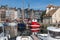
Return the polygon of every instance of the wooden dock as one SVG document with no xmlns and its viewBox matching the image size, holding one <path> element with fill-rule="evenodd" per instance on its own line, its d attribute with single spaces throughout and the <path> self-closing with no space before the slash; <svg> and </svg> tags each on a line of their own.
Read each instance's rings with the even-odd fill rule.
<svg viewBox="0 0 60 40">
<path fill-rule="evenodd" d="M 34 35 L 31 35 L 34 40 L 41 40 L 39 39 Z"/>
</svg>

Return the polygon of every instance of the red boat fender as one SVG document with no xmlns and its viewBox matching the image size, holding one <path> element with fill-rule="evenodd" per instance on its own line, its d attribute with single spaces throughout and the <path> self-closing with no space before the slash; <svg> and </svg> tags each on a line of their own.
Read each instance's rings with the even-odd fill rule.
<svg viewBox="0 0 60 40">
<path fill-rule="evenodd" d="M 31 31 L 33 32 L 37 32 L 41 29 L 39 29 L 40 27 L 40 24 L 36 21 L 38 20 L 33 20 L 31 24 Z"/>
</svg>

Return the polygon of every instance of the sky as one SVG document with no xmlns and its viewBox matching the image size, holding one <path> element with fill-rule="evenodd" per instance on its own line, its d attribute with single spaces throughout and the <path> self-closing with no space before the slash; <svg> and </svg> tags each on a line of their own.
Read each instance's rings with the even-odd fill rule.
<svg viewBox="0 0 60 40">
<path fill-rule="evenodd" d="M 28 8 L 28 4 L 30 4 L 30 8 L 35 9 L 45 10 L 48 5 L 50 4 L 58 6 L 60 6 L 60 0 L 24 0 L 24 8 Z M 23 0 L 0 0 L 0 6 L 3 5 L 8 5 L 10 7 L 23 8 L 22 1 Z"/>
</svg>

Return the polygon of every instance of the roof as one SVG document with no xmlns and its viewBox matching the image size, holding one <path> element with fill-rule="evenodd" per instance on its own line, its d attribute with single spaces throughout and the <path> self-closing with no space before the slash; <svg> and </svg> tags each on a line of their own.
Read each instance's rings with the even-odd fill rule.
<svg viewBox="0 0 60 40">
<path fill-rule="evenodd" d="M 17 9 L 15 8 L 10 7 L 9 10 L 13 10 L 17 11 Z"/>
<path fill-rule="evenodd" d="M 50 4 L 46 7 L 48 8 L 52 8 L 50 7 L 56 8 L 60 8 L 60 6 L 55 6 L 51 4 Z"/>
<path fill-rule="evenodd" d="M 55 6 L 50 4 L 46 7 L 48 8 L 53 7 L 57 7 Z"/>
<path fill-rule="evenodd" d="M 55 9 L 51 10 L 46 14 L 42 17 L 51 17 L 57 10 L 58 9 Z"/>
</svg>

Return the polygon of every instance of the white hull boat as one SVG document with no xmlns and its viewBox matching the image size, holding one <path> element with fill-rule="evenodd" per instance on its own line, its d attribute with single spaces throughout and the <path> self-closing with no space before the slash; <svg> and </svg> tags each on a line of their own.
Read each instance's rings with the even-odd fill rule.
<svg viewBox="0 0 60 40">
<path fill-rule="evenodd" d="M 55 27 L 51 26 L 47 28 L 48 32 L 48 34 L 37 34 L 38 38 L 41 40 L 60 40 L 60 28 Z"/>
<path fill-rule="evenodd" d="M 18 40 L 34 40 L 29 36 L 19 36 L 15 39 Z"/>
<path fill-rule="evenodd" d="M 47 28 L 48 32 L 47 40 L 60 40 L 60 28 L 51 26 Z"/>
<path fill-rule="evenodd" d="M 37 37 L 41 40 L 47 40 L 47 35 L 49 34 L 37 34 Z"/>
</svg>

